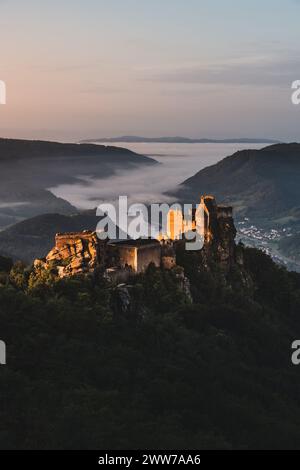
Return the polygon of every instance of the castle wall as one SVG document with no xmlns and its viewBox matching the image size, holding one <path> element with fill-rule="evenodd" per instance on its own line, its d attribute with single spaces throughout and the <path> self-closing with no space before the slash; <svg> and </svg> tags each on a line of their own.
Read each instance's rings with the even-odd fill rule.
<svg viewBox="0 0 300 470">
<path fill-rule="evenodd" d="M 66 245 L 72 245 L 78 240 L 85 240 L 94 242 L 97 241 L 97 237 L 95 233 L 96 232 L 88 231 L 83 231 L 81 232 L 74 232 L 60 233 L 56 234 L 55 238 L 56 246 L 59 249 Z"/>
<path fill-rule="evenodd" d="M 138 271 L 137 260 L 137 248 L 134 246 L 129 246 L 119 245 L 117 248 L 118 253 L 119 257 L 119 263 L 121 268 L 131 267 L 134 271 Z"/>
<path fill-rule="evenodd" d="M 160 267 L 161 261 L 161 248 L 159 244 L 155 244 L 155 245 L 144 246 L 138 247 L 137 252 L 137 272 L 144 272 L 151 263 L 153 263 L 156 267 Z"/>
<path fill-rule="evenodd" d="M 117 265 L 121 268 L 131 268 L 135 272 L 143 272 L 146 270 L 150 263 L 154 263 L 155 266 L 160 267 L 161 263 L 161 246 L 159 242 L 155 240 L 138 240 L 136 241 L 132 240 L 123 242 L 111 243 L 109 245 L 110 254 L 117 260 Z"/>
</svg>

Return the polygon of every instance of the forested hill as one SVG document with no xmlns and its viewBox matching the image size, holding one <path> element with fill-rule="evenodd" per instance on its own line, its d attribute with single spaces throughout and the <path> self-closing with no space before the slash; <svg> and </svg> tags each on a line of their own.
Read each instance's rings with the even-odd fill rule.
<svg viewBox="0 0 300 470">
<path fill-rule="evenodd" d="M 86 157 L 97 156 L 101 162 L 110 159 L 117 161 L 122 159 L 128 162 L 142 162 L 146 164 L 156 163 L 151 158 L 141 155 L 139 155 L 127 149 L 119 147 L 88 144 L 63 143 L 57 142 L 32 140 L 8 139 L 0 138 L 0 160 L 23 159 L 30 158 L 28 159 L 37 158 L 39 159 L 53 157 L 51 158 L 68 157 Z"/>
<path fill-rule="evenodd" d="M 191 283 L 192 305 L 179 286 L 176 271 L 162 271 L 151 266 L 145 274 L 137 276 L 130 287 L 113 286 L 100 279 L 86 278 L 57 279 L 50 271 L 40 276 L 18 264 L 11 269 L 8 262 L 0 258 L 0 337 L 7 343 L 7 365 L 0 368 L 1 403 L 0 408 L 0 448 L 5 449 L 241 449 L 300 449 L 300 369 L 291 363 L 291 343 L 300 336 L 300 276 L 280 268 L 261 252 L 244 248 L 245 263 L 243 276 L 239 271 L 232 271 L 225 279 L 216 266 L 205 272 L 199 270 L 196 253 L 185 251 L 178 257 Z"/>
<path fill-rule="evenodd" d="M 280 223 L 300 223 L 300 143 L 277 144 L 258 150 L 245 150 L 239 151 L 216 164 L 200 171 L 192 177 L 183 182 L 179 187 L 175 194 L 177 198 L 190 201 L 197 201 L 199 193 L 214 194 L 218 200 L 234 205 L 236 215 L 247 216 L 260 221 L 274 221 Z"/>
<path fill-rule="evenodd" d="M 66 215 L 73 214 L 77 209 L 68 202 L 54 195 L 49 189 L 64 184 L 72 184 L 76 183 L 86 184 L 86 178 L 108 178 L 118 171 L 130 170 L 147 165 L 154 165 L 158 163 L 154 160 L 126 149 L 108 146 L 81 144 L 71 144 L 39 141 L 0 139 L 0 230 L 26 218 L 48 213 L 57 213 Z"/>
</svg>

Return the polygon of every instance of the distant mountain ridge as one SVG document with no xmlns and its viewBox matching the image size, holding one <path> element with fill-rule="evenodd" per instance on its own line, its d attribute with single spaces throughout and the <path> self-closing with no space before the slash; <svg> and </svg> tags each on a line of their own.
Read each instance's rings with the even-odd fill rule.
<svg viewBox="0 0 300 470">
<path fill-rule="evenodd" d="M 129 143 L 224 143 L 247 143 L 251 144 L 261 143 L 270 144 L 279 143 L 279 140 L 262 138 L 236 138 L 220 139 L 198 138 L 190 138 L 178 136 L 172 137 L 153 137 L 153 138 L 138 136 L 122 136 L 118 137 L 107 138 L 101 138 L 82 140 L 81 143 L 90 143 L 94 142 L 111 143 L 116 143 L 120 142 Z"/>
<path fill-rule="evenodd" d="M 123 156 L 130 160 L 138 161 L 138 162 L 142 161 L 146 163 L 150 163 L 152 159 L 135 153 L 130 150 L 123 148 L 111 146 L 110 147 L 90 144 L 92 143 L 63 143 L 51 141 L 30 140 L 18 139 L 12 139 L 0 138 L 0 161 L 4 159 L 21 158 L 29 158 L 54 157 L 66 156 L 70 157 L 87 156 L 100 156 L 103 158 L 107 156 L 119 159 Z"/>
</svg>

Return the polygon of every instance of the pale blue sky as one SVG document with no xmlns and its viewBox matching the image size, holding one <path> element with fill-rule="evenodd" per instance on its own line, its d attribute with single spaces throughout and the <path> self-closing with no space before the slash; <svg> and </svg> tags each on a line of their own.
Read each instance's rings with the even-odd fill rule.
<svg viewBox="0 0 300 470">
<path fill-rule="evenodd" d="M 233 0 L 229 1 L 215 0 L 206 1 L 196 0 L 109 0 L 42 0 L 0 0 L 0 79 L 7 82 L 7 106 L 0 106 L 0 134 L 10 136 L 68 139 L 125 134 L 206 136 L 211 137 L 262 136 L 298 141 L 300 108 L 291 104 L 291 82 L 300 78 L 300 2 L 296 0 Z"/>
</svg>

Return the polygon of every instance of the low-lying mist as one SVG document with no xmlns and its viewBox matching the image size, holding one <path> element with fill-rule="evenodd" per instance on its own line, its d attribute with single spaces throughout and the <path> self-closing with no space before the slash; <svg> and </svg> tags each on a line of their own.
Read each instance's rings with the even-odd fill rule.
<svg viewBox="0 0 300 470">
<path fill-rule="evenodd" d="M 63 184 L 49 189 L 56 195 L 68 201 L 73 205 L 81 209 L 90 209 L 96 207 L 101 201 L 114 201 L 121 195 L 126 195 L 131 203 L 136 202 L 148 204 L 154 202 L 167 202 L 171 201 L 164 193 L 175 188 L 179 184 L 200 170 L 216 163 L 225 157 L 239 150 L 248 148 L 249 144 L 178 144 L 136 143 L 132 144 L 124 143 L 118 143 L 119 147 L 126 147 L 137 153 L 155 158 L 161 164 L 153 166 L 117 171 L 112 177 L 97 179 L 84 176 L 80 183 L 70 184 Z M 260 148 L 266 146 L 263 144 L 251 144 L 251 148 Z M 202 189 L 199 188 L 199 195 Z"/>
</svg>

